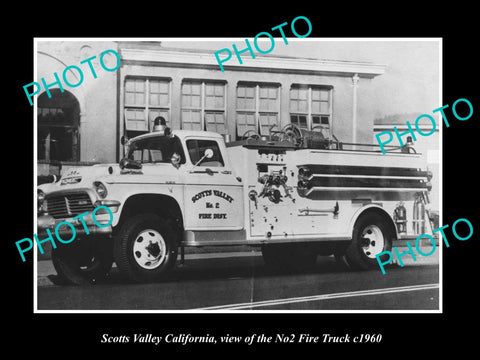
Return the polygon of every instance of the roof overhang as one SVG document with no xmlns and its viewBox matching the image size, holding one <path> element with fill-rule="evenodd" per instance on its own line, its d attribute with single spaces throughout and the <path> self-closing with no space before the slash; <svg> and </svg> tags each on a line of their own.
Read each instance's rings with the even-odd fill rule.
<svg viewBox="0 0 480 360">
<path fill-rule="evenodd" d="M 224 71 L 240 71 L 244 70 L 253 71 L 271 72 L 292 73 L 305 73 L 321 75 L 339 76 L 350 77 L 356 74 L 360 77 L 365 78 L 371 78 L 385 73 L 386 65 L 366 62 L 343 61 L 303 58 L 264 56 L 256 55 L 254 59 L 244 54 L 241 65 L 234 54 L 229 61 L 223 63 Z M 177 67 L 207 68 L 221 71 L 213 51 L 211 53 L 163 49 L 142 49 L 120 48 L 120 55 L 124 64 L 143 64 L 155 66 L 167 65 Z"/>
</svg>

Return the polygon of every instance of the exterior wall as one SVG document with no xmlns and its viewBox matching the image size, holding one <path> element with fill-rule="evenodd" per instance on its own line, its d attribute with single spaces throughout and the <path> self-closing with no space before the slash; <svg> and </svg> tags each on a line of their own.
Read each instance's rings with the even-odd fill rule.
<svg viewBox="0 0 480 360">
<path fill-rule="evenodd" d="M 182 81 L 189 80 L 221 81 L 226 83 L 226 125 L 231 139 L 235 139 L 236 133 L 236 90 L 239 82 L 266 83 L 274 83 L 279 85 L 280 91 L 280 127 L 290 124 L 290 89 L 293 84 L 320 86 L 327 86 L 332 88 L 332 117 L 331 126 L 333 134 L 342 142 L 351 142 L 354 138 L 356 142 L 372 144 L 373 114 L 373 106 L 362 99 L 371 97 L 362 93 L 367 89 L 374 75 L 361 76 L 357 87 L 356 124 L 356 137 L 353 136 L 353 118 L 354 108 L 353 99 L 355 90 L 352 81 L 353 74 L 349 72 L 325 73 L 318 71 L 300 71 L 293 69 L 275 69 L 244 67 L 240 65 L 222 72 L 217 66 L 185 64 L 172 64 L 162 60 L 161 48 L 147 54 L 142 53 L 133 59 L 129 59 L 129 53 L 120 70 L 119 86 L 120 128 L 123 132 L 124 117 L 123 113 L 125 93 L 125 80 L 129 77 L 165 78 L 171 80 L 171 105 L 170 112 L 171 122 L 170 126 L 174 129 L 181 129 L 181 91 Z M 294 63 L 294 59 L 289 62 Z M 120 45 L 120 54 L 122 50 Z"/>
<path fill-rule="evenodd" d="M 80 163 L 99 162 L 112 162 L 116 161 L 117 103 L 117 72 L 107 72 L 100 66 L 99 57 L 103 51 L 111 49 L 117 51 L 117 44 L 112 42 L 37 41 L 37 77 L 36 81 L 40 84 L 43 77 L 48 85 L 55 81 L 53 73 L 57 73 L 65 91 L 72 93 L 78 101 L 80 106 Z M 63 80 L 62 75 L 65 68 L 71 65 L 75 65 L 82 69 L 84 77 L 83 81 L 78 87 L 69 87 Z M 47 175 L 50 167 L 64 168 L 70 166 L 72 162 L 44 161 L 44 166 L 38 167 L 38 175 Z M 87 63 L 79 64 L 84 60 L 92 56 L 98 56 L 92 62 L 98 78 L 94 79 Z M 77 72 L 72 72 L 66 76 L 72 84 L 79 80 Z M 59 85 L 54 85 L 48 90 L 59 89 Z M 42 85 L 42 90 L 37 96 L 41 95 L 45 90 Z"/>
</svg>

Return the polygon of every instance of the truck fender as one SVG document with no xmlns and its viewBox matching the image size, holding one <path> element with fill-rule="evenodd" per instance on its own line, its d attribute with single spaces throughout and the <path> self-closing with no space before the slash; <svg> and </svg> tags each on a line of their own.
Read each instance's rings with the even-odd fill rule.
<svg viewBox="0 0 480 360">
<path fill-rule="evenodd" d="M 117 222 L 114 226 L 118 225 L 124 221 L 126 217 L 130 216 L 132 209 L 135 209 L 134 213 L 138 213 L 138 211 L 149 212 L 153 212 L 158 214 L 171 215 L 178 217 L 183 225 L 184 219 L 184 215 L 181 209 L 181 203 L 176 198 L 166 194 L 158 193 L 142 193 L 138 194 L 133 194 L 125 198 L 120 209 L 119 208 L 120 216 Z"/>
<path fill-rule="evenodd" d="M 392 218 L 385 209 L 381 206 L 377 204 L 367 204 L 358 209 L 355 213 L 351 219 L 349 224 L 348 233 L 353 236 L 353 232 L 355 224 L 358 218 L 363 214 L 367 212 L 376 212 L 382 214 L 387 220 L 388 225 L 394 232 L 395 238 L 398 239 L 397 228 Z"/>
</svg>

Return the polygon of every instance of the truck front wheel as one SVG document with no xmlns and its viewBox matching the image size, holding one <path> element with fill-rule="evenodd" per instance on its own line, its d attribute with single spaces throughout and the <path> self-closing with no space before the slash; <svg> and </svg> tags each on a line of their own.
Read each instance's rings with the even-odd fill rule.
<svg viewBox="0 0 480 360">
<path fill-rule="evenodd" d="M 151 282 L 161 280 L 167 272 L 172 269 L 175 264 L 178 250 L 177 241 L 177 235 L 170 223 L 152 212 L 151 214 L 140 214 L 129 219 L 122 225 L 114 241 L 114 258 L 119 269 L 131 279 L 137 282 Z"/>
<path fill-rule="evenodd" d="M 109 239 L 96 239 L 95 243 L 86 240 L 77 240 L 75 243 L 62 245 L 52 250 L 52 262 L 58 275 L 58 283 L 68 285 L 85 285 L 90 284 L 96 281 L 103 280 L 107 275 L 112 267 L 113 261 Z"/>
</svg>

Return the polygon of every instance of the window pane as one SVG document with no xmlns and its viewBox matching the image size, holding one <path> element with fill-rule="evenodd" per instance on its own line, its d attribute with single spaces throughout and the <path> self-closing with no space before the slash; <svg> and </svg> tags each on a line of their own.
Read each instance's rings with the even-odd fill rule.
<svg viewBox="0 0 480 360">
<path fill-rule="evenodd" d="M 224 106 L 224 84 L 206 84 L 205 87 L 206 94 L 205 103 L 205 107 L 208 109 L 222 109 Z"/>
<path fill-rule="evenodd" d="M 320 102 L 320 113 L 328 113 L 329 111 L 329 106 L 328 102 Z"/>
<path fill-rule="evenodd" d="M 277 97 L 277 88 L 269 88 L 268 93 L 268 97 L 272 99 L 278 98 Z"/>
<path fill-rule="evenodd" d="M 159 105 L 162 106 L 169 106 L 169 95 L 167 94 L 160 94 L 159 97 Z"/>
<path fill-rule="evenodd" d="M 223 113 L 211 113 L 207 112 L 205 115 L 206 127 L 207 131 L 211 131 L 216 132 L 220 134 L 224 134 L 226 133 L 226 129 L 224 115 Z"/>
<path fill-rule="evenodd" d="M 147 128 L 147 124 L 145 120 L 145 111 L 142 109 L 126 109 L 125 113 L 126 119 L 126 130 L 129 131 L 144 131 L 148 130 Z"/>
<path fill-rule="evenodd" d="M 237 109 L 245 109 L 246 107 L 246 103 L 245 99 L 241 98 L 237 98 Z"/>
<path fill-rule="evenodd" d="M 320 93 L 320 100 L 324 101 L 328 101 L 329 99 L 329 91 L 327 90 L 321 90 Z"/>
<path fill-rule="evenodd" d="M 255 90 L 252 86 L 248 87 L 244 85 L 242 85 L 237 88 L 237 109 L 246 109 L 251 110 L 255 109 Z"/>
<path fill-rule="evenodd" d="M 214 95 L 215 94 L 214 91 L 214 85 L 206 84 L 205 89 L 207 97 L 208 96 Z"/>
<path fill-rule="evenodd" d="M 301 128 L 305 128 L 306 130 L 307 126 L 307 117 L 303 115 L 302 115 L 300 116 L 299 117 L 299 125 Z"/>
<path fill-rule="evenodd" d="M 129 148 L 128 158 L 142 161 L 143 163 L 158 162 L 169 163 L 172 156 L 175 153 L 179 154 L 181 158 L 181 163 L 185 163 L 185 158 L 182 146 L 179 138 L 175 136 L 171 137 L 161 136 L 163 137 L 152 137 L 134 141 L 131 144 Z"/>
<path fill-rule="evenodd" d="M 125 84 L 125 91 L 132 92 L 134 91 L 134 81 L 131 79 L 126 79 Z"/>
<path fill-rule="evenodd" d="M 299 100 L 298 103 L 298 111 L 301 112 L 308 112 L 308 102 L 305 100 Z"/>
<path fill-rule="evenodd" d="M 198 95 L 192 95 L 190 100 L 191 102 L 190 106 L 197 108 L 200 108 L 201 106 L 201 97 Z"/>
<path fill-rule="evenodd" d="M 125 93 L 125 103 L 128 104 L 134 104 L 135 102 L 135 97 L 134 93 Z"/>
<path fill-rule="evenodd" d="M 298 88 L 292 88 L 290 91 L 290 98 L 293 99 L 298 99 Z"/>
<path fill-rule="evenodd" d="M 195 95 L 200 95 L 201 93 L 201 84 L 199 83 L 193 83 L 191 86 L 191 93 Z"/>
<path fill-rule="evenodd" d="M 181 101 L 182 107 L 186 107 L 201 108 L 201 95 L 200 97 L 201 84 L 193 83 L 182 83 L 182 92 Z"/>
<path fill-rule="evenodd" d="M 270 129 L 273 125 L 277 125 L 278 124 L 277 119 L 277 114 L 260 114 L 259 118 L 260 126 L 260 131 L 261 135 L 269 135 L 270 133 Z"/>
<path fill-rule="evenodd" d="M 215 95 L 220 96 L 222 96 L 223 98 L 224 92 L 224 85 L 222 84 L 218 84 L 215 88 Z"/>
<path fill-rule="evenodd" d="M 153 106 L 160 106 L 167 107 L 169 104 L 169 87 L 167 81 L 155 80 L 150 80 L 149 85 L 150 85 L 149 92 L 149 104 Z"/>
<path fill-rule="evenodd" d="M 308 89 L 299 89 L 299 99 L 306 100 L 308 99 Z"/>
<path fill-rule="evenodd" d="M 202 130 L 201 127 L 201 116 L 200 111 L 194 110 L 183 110 L 182 113 L 182 129 L 191 130 Z"/>
<path fill-rule="evenodd" d="M 236 121 L 237 127 L 237 136 L 242 137 L 244 133 L 248 131 L 249 130 L 257 131 L 257 128 L 255 119 L 255 115 L 256 114 L 252 113 L 239 112 L 237 115 Z"/>
<path fill-rule="evenodd" d="M 294 111 L 294 112 L 298 111 L 298 101 L 293 99 L 291 99 L 290 102 L 290 111 Z"/>
<path fill-rule="evenodd" d="M 266 110 L 273 111 L 277 110 L 278 106 L 277 92 L 277 88 L 273 87 L 261 87 L 260 90 L 260 96 L 259 94 L 260 101 L 259 106 L 260 110 Z"/>
<path fill-rule="evenodd" d="M 295 87 L 290 89 L 290 111 L 293 112 L 297 112 L 308 113 L 308 89 Z"/>
<path fill-rule="evenodd" d="M 146 81 L 143 79 L 126 79 L 125 86 L 125 103 L 128 105 L 145 105 L 145 87 Z"/>
<path fill-rule="evenodd" d="M 145 90 L 145 80 L 144 80 L 139 79 L 135 80 L 135 92 L 144 92 Z"/>
<path fill-rule="evenodd" d="M 224 162 L 217 141 L 207 140 L 187 140 L 186 144 L 191 162 L 195 164 L 204 156 L 207 149 L 211 149 L 213 152 L 212 158 L 208 159 L 206 158 L 200 163 L 196 166 L 224 167 Z"/>
<path fill-rule="evenodd" d="M 191 94 L 192 90 L 191 89 L 191 84 L 185 83 L 183 83 L 182 86 L 182 94 Z"/>
<path fill-rule="evenodd" d="M 303 115 L 291 114 L 290 119 L 291 117 L 291 123 L 296 125 L 300 127 L 300 128 L 307 129 L 307 116 Z"/>
</svg>

